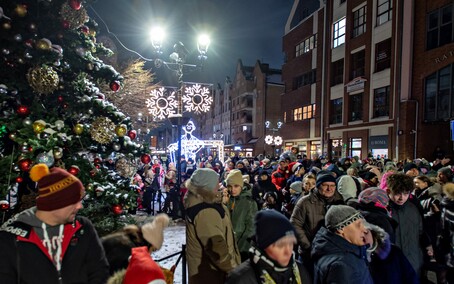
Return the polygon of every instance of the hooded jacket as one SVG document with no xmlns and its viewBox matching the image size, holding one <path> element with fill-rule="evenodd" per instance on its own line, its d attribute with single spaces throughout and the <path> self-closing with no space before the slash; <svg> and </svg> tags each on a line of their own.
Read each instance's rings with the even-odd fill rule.
<svg viewBox="0 0 454 284">
<path fill-rule="evenodd" d="M 241 192 L 238 196 L 230 196 L 227 206 L 230 212 L 233 228 L 237 242 L 240 253 L 247 256 L 250 247 L 250 243 L 247 238 L 251 237 L 254 233 L 254 218 L 257 211 L 257 204 L 252 198 L 251 187 L 247 184 L 245 184 Z"/>
<path fill-rule="evenodd" d="M 240 264 L 240 257 L 233 230 L 229 212 L 226 206 L 221 205 L 221 197 L 216 195 L 214 191 L 188 186 L 188 191 L 184 202 L 187 212 L 206 202 L 208 206 L 197 213 L 193 219 L 189 219 L 188 214 L 186 217 L 186 250 L 188 269 L 189 284 L 208 283 L 224 283 L 227 273 Z"/>
<path fill-rule="evenodd" d="M 372 278 L 367 265 L 366 246 L 359 246 L 352 244 L 340 236 L 322 227 L 317 233 L 313 241 L 311 254 L 314 262 L 314 283 L 320 284 L 323 283 L 340 283 L 345 284 L 350 283 L 354 284 L 365 283 L 373 283 Z"/>
<path fill-rule="evenodd" d="M 35 217 L 36 206 L 20 213 L 2 225 L 0 232 L 0 250 L 3 254 L 0 258 L 0 283 L 44 283 L 48 284 L 59 283 L 105 283 L 109 275 L 108 264 L 102 246 L 95 230 L 90 221 L 83 217 L 76 217 L 75 222 L 62 225 L 62 241 L 59 246 L 57 241 L 53 242 L 59 236 L 52 237 L 54 230 L 59 231 L 61 226 L 43 226 L 41 221 Z M 55 249 L 61 251 L 61 261 L 53 260 L 49 249 L 44 246 L 43 241 L 40 235 L 49 234 L 48 239 L 53 243 L 57 243 Z M 56 268 L 61 265 L 61 270 Z"/>
</svg>

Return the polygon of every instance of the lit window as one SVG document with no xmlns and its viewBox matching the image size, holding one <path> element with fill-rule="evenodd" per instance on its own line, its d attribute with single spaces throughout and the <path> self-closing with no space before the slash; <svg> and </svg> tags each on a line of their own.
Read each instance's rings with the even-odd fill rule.
<svg viewBox="0 0 454 284">
<path fill-rule="evenodd" d="M 333 48 L 335 48 L 345 43 L 346 22 L 346 19 L 345 17 L 334 23 L 333 28 Z"/>
<path fill-rule="evenodd" d="M 301 108 L 297 108 L 293 110 L 293 120 L 296 121 L 302 120 L 302 108 L 300 107 Z"/>
</svg>

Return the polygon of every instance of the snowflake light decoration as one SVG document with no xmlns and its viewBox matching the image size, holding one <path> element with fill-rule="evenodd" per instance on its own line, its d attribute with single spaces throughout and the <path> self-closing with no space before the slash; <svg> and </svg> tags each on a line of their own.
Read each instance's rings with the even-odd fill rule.
<svg viewBox="0 0 454 284">
<path fill-rule="evenodd" d="M 146 104 L 151 115 L 158 119 L 163 119 L 167 118 L 170 114 L 176 114 L 177 109 L 178 105 L 178 101 L 176 99 L 176 88 L 170 88 L 160 87 L 162 88 L 152 90 L 150 93 L 150 98 L 146 99 Z"/>
<path fill-rule="evenodd" d="M 182 99 L 186 111 L 195 113 L 199 114 L 203 112 L 208 112 L 213 101 L 213 99 L 210 95 L 210 88 L 206 87 L 199 84 L 195 84 L 185 88 L 185 90 Z"/>
<path fill-rule="evenodd" d="M 271 145 L 273 142 L 273 136 L 271 135 L 267 135 L 265 138 L 265 140 L 266 144 Z"/>
<path fill-rule="evenodd" d="M 274 137 L 274 144 L 279 146 L 280 145 L 283 143 L 283 140 L 281 136 L 278 136 Z"/>
</svg>

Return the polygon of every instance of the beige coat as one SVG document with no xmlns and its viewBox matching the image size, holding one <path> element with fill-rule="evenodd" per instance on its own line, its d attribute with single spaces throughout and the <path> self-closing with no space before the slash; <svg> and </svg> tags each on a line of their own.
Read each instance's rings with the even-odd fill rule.
<svg viewBox="0 0 454 284">
<path fill-rule="evenodd" d="M 188 268 L 189 284 L 225 283 L 226 274 L 240 264 L 240 257 L 238 248 L 236 243 L 228 210 L 225 205 L 221 205 L 225 213 L 222 218 L 218 210 L 211 208 L 206 208 L 202 210 L 197 214 L 192 223 L 187 216 L 186 233 L 186 249 Z M 220 196 L 216 196 L 214 192 L 201 189 L 188 188 L 188 192 L 185 201 L 185 208 L 189 209 L 194 206 L 203 202 L 211 204 L 220 203 Z"/>
</svg>

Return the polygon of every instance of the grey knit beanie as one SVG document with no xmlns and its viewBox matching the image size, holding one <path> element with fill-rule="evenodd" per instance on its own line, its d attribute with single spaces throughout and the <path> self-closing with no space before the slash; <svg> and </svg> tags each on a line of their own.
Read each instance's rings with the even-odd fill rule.
<svg viewBox="0 0 454 284">
<path fill-rule="evenodd" d="M 290 189 L 292 189 L 296 191 L 296 192 L 301 193 L 302 191 L 302 182 L 300 181 L 296 181 L 292 183 L 291 182 Z"/>
<path fill-rule="evenodd" d="M 359 211 L 356 210 L 352 207 L 345 205 L 332 205 L 328 210 L 325 216 L 325 224 L 326 228 L 334 232 L 342 229 L 353 223 L 358 220 L 363 218 Z"/>
</svg>

